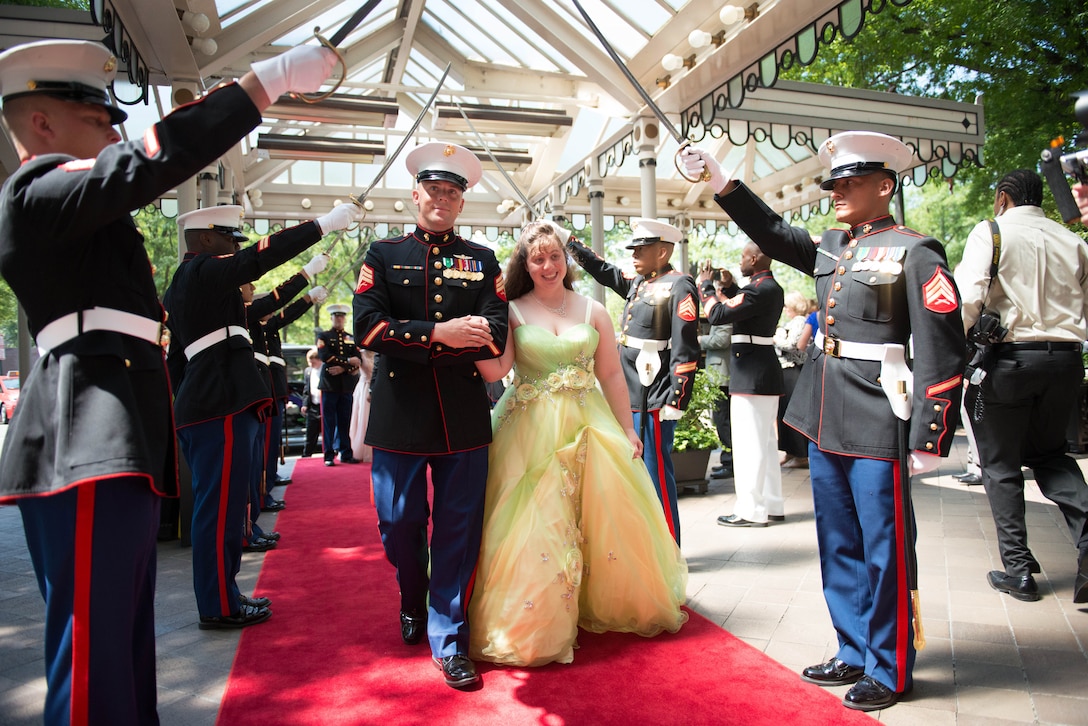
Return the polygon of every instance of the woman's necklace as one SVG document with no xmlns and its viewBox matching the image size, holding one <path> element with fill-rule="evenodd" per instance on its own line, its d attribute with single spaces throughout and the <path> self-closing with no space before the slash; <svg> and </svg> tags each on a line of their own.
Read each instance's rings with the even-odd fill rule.
<svg viewBox="0 0 1088 726">
<path fill-rule="evenodd" d="M 537 303 L 542 307 L 556 315 L 562 317 L 566 317 L 566 294 L 564 289 L 563 296 L 563 301 L 559 307 L 555 308 L 544 304 L 534 291 L 533 296 Z"/>
</svg>

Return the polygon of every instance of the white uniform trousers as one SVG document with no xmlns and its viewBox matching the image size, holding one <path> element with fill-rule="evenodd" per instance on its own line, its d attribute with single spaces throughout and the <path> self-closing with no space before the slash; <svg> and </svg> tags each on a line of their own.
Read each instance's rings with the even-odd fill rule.
<svg viewBox="0 0 1088 726">
<path fill-rule="evenodd" d="M 736 496 L 734 515 L 749 521 L 766 523 L 769 515 L 779 516 L 784 514 L 781 474 L 778 458 L 777 414 L 779 397 L 733 393 L 730 398 L 734 476 Z"/>
</svg>

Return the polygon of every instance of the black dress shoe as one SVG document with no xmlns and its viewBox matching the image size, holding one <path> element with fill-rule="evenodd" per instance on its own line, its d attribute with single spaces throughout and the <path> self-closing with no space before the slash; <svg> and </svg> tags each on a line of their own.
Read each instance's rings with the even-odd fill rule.
<svg viewBox="0 0 1088 726">
<path fill-rule="evenodd" d="M 255 537 L 248 542 L 243 544 L 243 552 L 264 552 L 276 548 L 277 542 L 273 540 L 262 537 Z"/>
<path fill-rule="evenodd" d="M 728 516 L 724 515 L 717 518 L 718 525 L 732 527 L 767 527 L 767 522 L 753 522 L 742 518 L 734 514 Z"/>
<path fill-rule="evenodd" d="M 768 521 L 775 522 L 784 522 L 786 518 L 784 515 L 768 515 Z"/>
<path fill-rule="evenodd" d="M 402 610 L 400 613 L 401 633 L 403 642 L 409 645 L 415 645 L 420 643 L 426 632 L 427 619 L 425 615 L 421 615 L 411 614 Z"/>
<path fill-rule="evenodd" d="M 325 460 L 324 462 L 324 466 L 329 467 L 335 466 L 335 462 L 332 460 Z"/>
<path fill-rule="evenodd" d="M 278 475 L 274 481 L 274 486 L 283 486 L 292 483 L 292 477 L 279 477 Z"/>
<path fill-rule="evenodd" d="M 273 499 L 271 502 L 264 504 L 261 508 L 261 512 L 277 512 L 286 508 L 285 502 L 281 500 L 277 500 Z"/>
<path fill-rule="evenodd" d="M 1010 576 L 1000 571 L 990 571 L 988 575 L 988 581 L 991 587 L 997 591 L 1006 593 L 1018 600 L 1027 601 L 1038 601 L 1040 597 L 1036 583 L 1032 575 L 1018 576 Z"/>
<path fill-rule="evenodd" d="M 244 606 L 249 606 L 257 608 L 269 608 L 271 604 L 270 598 L 265 597 L 252 598 L 239 593 L 239 602 Z"/>
<path fill-rule="evenodd" d="M 833 658 L 827 662 L 807 667 L 801 673 L 801 680 L 823 686 L 835 686 L 855 683 L 864 676 L 864 669 L 850 665 L 838 658 Z"/>
<path fill-rule="evenodd" d="M 264 538 L 272 541 L 277 542 L 281 539 L 281 534 L 277 531 L 270 531 L 259 535 Z"/>
<path fill-rule="evenodd" d="M 446 684 L 454 688 L 462 688 L 478 681 L 479 677 L 474 664 L 465 654 L 455 654 L 441 658 L 433 657 L 432 659 L 436 667 L 442 671 Z"/>
<path fill-rule="evenodd" d="M 342 456 L 340 460 L 342 464 L 355 464 L 360 461 L 352 457 L 346 457 L 346 458 Z"/>
<path fill-rule="evenodd" d="M 269 608 L 255 607 L 251 605 L 242 605 L 239 612 L 228 616 L 200 617 L 199 628 L 207 630 L 212 629 L 239 628 L 245 627 L 263 622 L 271 617 L 272 613 Z"/>
<path fill-rule="evenodd" d="M 870 711 L 882 709 L 894 705 L 900 698 L 900 694 L 888 688 L 868 675 L 864 675 L 846 694 L 842 703 L 848 708 L 863 711 Z"/>
<path fill-rule="evenodd" d="M 1078 562 L 1078 572 L 1075 581 L 1073 603 L 1084 603 L 1088 602 L 1088 551 L 1081 553 Z"/>
<path fill-rule="evenodd" d="M 713 479 L 728 479 L 734 477 L 734 473 L 731 468 L 719 467 L 715 467 L 712 471 L 710 478 Z"/>
<path fill-rule="evenodd" d="M 955 479 L 968 486 L 978 485 L 982 484 L 982 479 L 978 474 L 968 472 L 954 476 Z"/>
</svg>

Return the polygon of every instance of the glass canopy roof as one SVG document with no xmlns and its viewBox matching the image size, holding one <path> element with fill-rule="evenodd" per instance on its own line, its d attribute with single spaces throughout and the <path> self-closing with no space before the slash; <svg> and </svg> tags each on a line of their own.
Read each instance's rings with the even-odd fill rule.
<svg viewBox="0 0 1088 726">
<path fill-rule="evenodd" d="M 570 0 L 378 0 L 364 20 L 339 44 L 348 72 L 332 100 L 310 105 L 281 100 L 265 113 L 264 124 L 221 160 L 217 203 L 242 203 L 252 217 L 273 220 L 312 216 L 353 192 L 368 191 L 372 220 L 410 222 L 412 181 L 398 159 L 380 184 L 370 189 L 374 175 L 404 137 L 449 63 L 450 73 L 408 146 L 435 139 L 472 147 L 485 166 L 485 179 L 466 196 L 465 224 L 516 228 L 527 216 L 557 212 L 589 214 L 588 187 L 601 186 L 607 216 L 685 216 L 694 222 L 724 220 L 705 187 L 684 181 L 672 164 L 678 144 L 657 120 Z M 777 82 L 781 59 L 815 53 L 824 38 L 857 32 L 887 2 L 904 5 L 911 0 L 767 0 L 737 4 L 738 20 L 725 23 L 724 3 L 711 0 L 579 0 L 642 89 L 651 95 L 675 127 L 683 126 L 780 211 L 798 210 L 820 202 L 814 149 L 824 137 L 844 128 L 871 128 L 896 134 L 929 153 L 912 177 L 915 184 L 976 160 L 983 133 L 981 106 L 927 102 L 885 94 L 821 96 L 827 89 Z M 127 41 L 136 50 L 126 67 L 146 70 L 148 103 L 130 106 L 125 135 L 135 137 L 175 104 L 224 80 L 241 76 L 252 62 L 314 40 L 315 30 L 329 38 L 366 3 L 356 0 L 99 0 L 97 13 L 0 6 L 0 44 L 4 47 L 44 37 L 101 38 L 106 27 L 118 48 Z M 885 112 L 862 123 L 851 121 L 849 109 L 875 104 Z M 144 91 L 121 80 L 114 89 L 118 100 L 139 98 Z M 933 123 L 896 125 L 897 114 L 913 119 L 920 103 Z M 756 119 L 748 110 L 763 102 L 766 114 Z M 847 111 L 845 118 L 827 114 L 830 108 Z M 519 197 L 525 196 L 534 208 L 528 213 Z M 653 182 L 645 187 L 647 165 Z"/>
</svg>

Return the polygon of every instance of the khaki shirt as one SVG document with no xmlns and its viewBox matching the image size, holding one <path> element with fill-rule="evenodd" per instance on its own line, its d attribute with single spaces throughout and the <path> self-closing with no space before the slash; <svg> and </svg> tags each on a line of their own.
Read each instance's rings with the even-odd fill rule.
<svg viewBox="0 0 1088 726">
<path fill-rule="evenodd" d="M 1004 342 L 1046 341 L 1081 342 L 1085 339 L 1088 314 L 1088 246 L 1079 236 L 1045 216 L 1039 207 L 1024 205 L 1009 209 L 997 219 L 1001 237 L 1000 259 L 996 278 L 988 289 L 993 245 L 988 221 L 979 222 L 971 232 L 966 243 L 962 260 L 954 276 L 961 295 L 964 329 L 970 329 L 984 308 L 996 312 L 1009 331 Z"/>
</svg>

